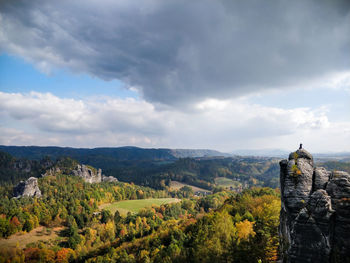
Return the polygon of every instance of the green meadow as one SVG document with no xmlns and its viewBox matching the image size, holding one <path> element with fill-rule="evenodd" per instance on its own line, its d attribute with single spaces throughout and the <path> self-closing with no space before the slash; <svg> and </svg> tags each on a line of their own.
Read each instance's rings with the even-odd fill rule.
<svg viewBox="0 0 350 263">
<path fill-rule="evenodd" d="M 113 215 L 117 210 L 119 211 L 121 215 L 125 215 L 129 212 L 134 213 L 136 213 L 143 208 L 148 207 L 152 207 L 150 206 L 155 205 L 159 206 L 163 204 L 172 203 L 181 201 L 180 199 L 174 198 L 151 198 L 153 199 L 148 199 L 130 200 L 120 201 L 108 204 L 104 204 L 100 206 L 100 210 L 105 209 L 110 210 Z"/>
<path fill-rule="evenodd" d="M 232 187 L 236 187 L 240 185 L 240 182 L 235 181 L 231 179 L 224 177 L 219 177 L 215 178 L 215 184 L 219 185 L 217 186 L 221 186 L 227 188 L 228 188 L 232 186 Z"/>
</svg>

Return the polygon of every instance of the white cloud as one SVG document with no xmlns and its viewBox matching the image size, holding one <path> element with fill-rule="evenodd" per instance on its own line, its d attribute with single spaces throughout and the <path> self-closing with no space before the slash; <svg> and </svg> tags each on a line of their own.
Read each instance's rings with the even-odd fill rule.
<svg viewBox="0 0 350 263">
<path fill-rule="evenodd" d="M 31 92 L 27 94 L 15 93 L 6 93 L 0 92 L 1 111 L 16 120 L 26 122 L 34 126 L 40 130 L 51 132 L 86 134 L 96 132 L 103 130 L 117 130 L 120 132 L 129 132 L 129 128 L 135 131 L 140 130 L 143 134 L 153 133 L 157 134 L 162 128 L 162 126 L 154 127 L 154 131 L 152 131 L 150 124 L 157 122 L 154 107 L 150 104 L 146 102 L 133 99 L 124 99 L 86 100 L 87 101 L 60 98 L 48 93 Z"/>
<path fill-rule="evenodd" d="M 149 147 L 196 148 L 212 148 L 227 151 L 239 148 L 254 148 L 265 147 L 286 148 L 294 146 L 302 140 L 319 151 L 334 150 L 350 148 L 349 141 L 350 122 L 331 123 L 327 117 L 327 108 L 323 107 L 316 109 L 303 108 L 287 109 L 250 104 L 244 100 L 226 100 L 222 101 L 215 99 L 205 100 L 194 106 L 192 111 L 184 112 L 173 109 L 158 109 L 146 101 L 133 99 L 103 98 L 92 98 L 81 100 L 60 98 L 50 93 L 31 92 L 26 94 L 0 92 L 0 115 L 3 120 L 0 137 L 0 144 L 13 145 L 54 145 L 84 147 L 133 145 Z M 321 137 L 324 145 L 318 145 Z"/>
<path fill-rule="evenodd" d="M 25 145 L 31 142 L 34 138 L 30 135 L 16 129 L 12 128 L 8 128 L 1 126 L 0 127 L 0 131 L 1 129 L 0 136 L 0 143 L 6 145 L 12 145 L 15 141 L 18 145 L 23 144 Z"/>
</svg>

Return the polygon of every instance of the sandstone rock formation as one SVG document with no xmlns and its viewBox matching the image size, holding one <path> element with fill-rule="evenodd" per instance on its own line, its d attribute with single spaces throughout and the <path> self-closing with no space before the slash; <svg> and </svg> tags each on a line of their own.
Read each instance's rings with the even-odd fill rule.
<svg viewBox="0 0 350 263">
<path fill-rule="evenodd" d="M 323 168 L 316 168 L 314 164 L 312 155 L 302 148 L 295 152 L 291 153 L 288 160 L 281 160 L 280 165 L 281 200 L 282 198 L 280 220 L 280 243 L 283 262 L 350 262 L 350 175 L 345 172 L 330 172 Z"/>
<path fill-rule="evenodd" d="M 91 183 L 110 182 L 116 182 L 118 181 L 117 178 L 116 178 L 112 176 L 106 176 L 102 175 L 102 170 L 100 169 L 97 170 L 93 168 L 91 168 L 85 165 L 77 165 L 76 169 L 72 171 L 72 174 L 76 176 L 82 177 L 85 182 Z"/>
<path fill-rule="evenodd" d="M 41 197 L 41 192 L 38 186 L 38 179 L 34 177 L 31 177 L 25 181 L 21 181 L 14 189 L 14 195 L 16 198 L 25 197 Z"/>
<path fill-rule="evenodd" d="M 105 182 L 118 182 L 118 179 L 112 176 L 106 176 L 102 175 L 102 181 Z"/>
<path fill-rule="evenodd" d="M 96 170 L 88 167 L 89 166 L 83 165 L 77 165 L 76 169 L 74 170 L 72 170 L 72 174 L 76 176 L 82 177 L 85 182 L 92 183 L 98 183 L 102 181 L 102 170 L 100 169 Z"/>
</svg>

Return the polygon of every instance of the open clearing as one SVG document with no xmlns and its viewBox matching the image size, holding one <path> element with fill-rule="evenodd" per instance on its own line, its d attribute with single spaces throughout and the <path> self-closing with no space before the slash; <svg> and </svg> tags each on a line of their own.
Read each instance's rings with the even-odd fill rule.
<svg viewBox="0 0 350 263">
<path fill-rule="evenodd" d="M 11 236 L 7 239 L 0 239 L 0 247 L 11 247 L 15 248 L 18 242 L 19 248 L 25 248 L 27 244 L 28 244 L 40 241 L 45 241 L 55 239 L 58 237 L 58 233 L 65 227 L 61 227 L 49 228 L 43 226 L 39 226 L 28 233 L 20 234 L 22 233 L 17 233 Z"/>
<path fill-rule="evenodd" d="M 171 189 L 174 190 L 178 190 L 183 187 L 186 186 L 191 187 L 194 192 L 210 192 L 210 191 L 205 189 L 194 186 L 187 184 L 177 181 L 171 181 L 170 186 Z"/>
<path fill-rule="evenodd" d="M 224 177 L 219 177 L 215 179 L 215 183 L 219 186 L 226 187 L 226 188 L 233 187 L 234 187 L 234 188 L 239 186 L 240 184 L 240 182 L 235 181 L 231 179 Z"/>
<path fill-rule="evenodd" d="M 155 205 L 159 206 L 163 204 L 178 202 L 182 201 L 181 200 L 176 198 L 159 198 L 155 199 L 149 199 L 129 200 L 121 201 L 108 204 L 104 204 L 98 207 L 102 210 L 103 209 L 110 210 L 113 215 L 117 210 L 119 211 L 121 215 L 125 215 L 129 212 L 134 213 L 136 213 L 143 208 L 148 207 L 152 207 L 150 206 Z"/>
</svg>

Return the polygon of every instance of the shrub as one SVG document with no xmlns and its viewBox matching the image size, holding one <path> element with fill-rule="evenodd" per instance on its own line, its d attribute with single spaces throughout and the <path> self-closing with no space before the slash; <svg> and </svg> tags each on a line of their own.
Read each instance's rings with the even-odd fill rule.
<svg viewBox="0 0 350 263">
<path fill-rule="evenodd" d="M 300 175 L 301 175 L 301 171 L 300 170 L 296 164 L 295 163 L 292 167 L 292 176 L 297 177 Z"/>
</svg>

